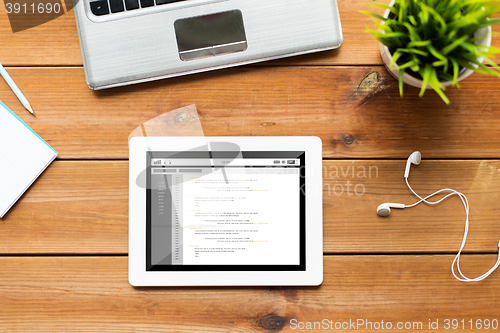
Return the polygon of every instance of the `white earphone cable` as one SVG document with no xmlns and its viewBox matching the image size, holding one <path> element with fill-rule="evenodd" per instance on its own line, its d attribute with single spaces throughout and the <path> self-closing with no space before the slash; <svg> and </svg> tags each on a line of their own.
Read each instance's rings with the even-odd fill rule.
<svg viewBox="0 0 500 333">
<path fill-rule="evenodd" d="M 464 206 L 466 214 L 466 218 L 463 239 L 459 250 L 452 263 L 451 271 L 454 277 L 458 280 L 464 282 L 477 282 L 482 280 L 489 276 L 494 271 L 500 266 L 500 241 L 498 245 L 499 249 L 498 258 L 496 264 L 488 271 L 482 275 L 475 278 L 469 278 L 464 275 L 460 269 L 460 256 L 465 246 L 468 234 L 469 228 L 469 204 L 466 196 L 462 193 L 452 189 L 442 189 L 431 194 L 423 198 L 416 193 L 412 188 L 409 183 L 407 177 L 405 177 L 406 183 L 408 187 L 415 196 L 421 200 L 413 204 L 409 205 L 405 205 L 405 208 L 413 207 L 423 202 L 432 205 L 438 204 L 447 198 L 454 195 L 458 195 L 460 198 Z M 451 192 L 446 195 L 442 198 L 436 201 L 428 201 L 428 199 L 443 192 Z M 455 265 L 458 272 L 458 277 L 455 271 Z"/>
</svg>

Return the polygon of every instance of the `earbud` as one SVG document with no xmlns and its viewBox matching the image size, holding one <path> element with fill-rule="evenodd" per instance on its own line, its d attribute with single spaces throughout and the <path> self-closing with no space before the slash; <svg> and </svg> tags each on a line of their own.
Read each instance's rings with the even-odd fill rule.
<svg viewBox="0 0 500 333">
<path fill-rule="evenodd" d="M 407 161 L 406 167 L 404 175 L 404 178 L 408 178 L 411 164 L 419 165 L 421 161 L 421 153 L 418 151 L 414 151 L 409 157 Z"/>
<path fill-rule="evenodd" d="M 469 229 L 469 204 L 466 196 L 462 193 L 448 188 L 439 190 L 424 197 L 422 197 L 415 192 L 410 185 L 408 179 L 411 164 L 419 165 L 421 161 L 421 155 L 419 151 L 414 151 L 409 157 L 407 161 L 404 177 L 407 185 L 410 190 L 420 201 L 408 205 L 395 203 L 383 203 L 377 207 L 377 214 L 383 217 L 387 216 L 391 213 L 391 208 L 411 208 L 423 202 L 430 205 L 435 205 L 456 194 L 462 202 L 466 213 L 465 229 L 461 245 L 459 250 L 453 261 L 451 270 L 454 277 L 461 282 L 477 282 L 483 280 L 496 270 L 500 265 L 500 240 L 498 244 L 499 251 L 496 264 L 491 269 L 482 275 L 475 278 L 467 278 L 462 272 L 460 268 L 460 257 L 465 246 Z M 438 200 L 434 201 L 428 200 L 436 195 L 443 193 L 447 194 Z"/>
<path fill-rule="evenodd" d="M 391 211 L 391 208 L 397 208 L 401 209 L 406 207 L 405 206 L 404 204 L 394 203 L 383 203 L 377 207 L 377 214 L 380 216 L 384 217 L 389 215 Z"/>
</svg>

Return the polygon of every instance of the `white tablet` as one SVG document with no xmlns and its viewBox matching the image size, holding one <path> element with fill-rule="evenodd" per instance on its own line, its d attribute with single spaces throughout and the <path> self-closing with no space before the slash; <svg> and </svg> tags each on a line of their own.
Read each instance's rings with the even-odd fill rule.
<svg viewBox="0 0 500 333">
<path fill-rule="evenodd" d="M 322 216 L 322 141 L 316 137 L 136 137 L 130 140 L 129 194 L 129 282 L 135 286 L 225 286 L 320 285 L 323 279 Z"/>
</svg>

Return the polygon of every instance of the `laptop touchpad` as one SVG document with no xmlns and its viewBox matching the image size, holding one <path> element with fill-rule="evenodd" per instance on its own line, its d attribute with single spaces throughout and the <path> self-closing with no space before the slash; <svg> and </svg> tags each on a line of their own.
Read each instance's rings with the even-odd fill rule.
<svg viewBox="0 0 500 333">
<path fill-rule="evenodd" d="M 230 11 L 195 17 L 180 19 L 175 21 L 174 25 L 179 53 L 181 60 L 186 61 L 215 56 L 230 53 L 245 51 L 247 48 L 247 44 L 242 15 L 241 11 L 237 10 Z"/>
</svg>

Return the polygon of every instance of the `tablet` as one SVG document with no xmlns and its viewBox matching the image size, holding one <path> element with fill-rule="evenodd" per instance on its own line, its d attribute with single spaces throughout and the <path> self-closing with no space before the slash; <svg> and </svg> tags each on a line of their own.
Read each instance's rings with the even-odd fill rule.
<svg viewBox="0 0 500 333">
<path fill-rule="evenodd" d="M 322 141 L 316 137 L 135 137 L 129 141 L 129 282 L 134 286 L 251 286 L 320 285 L 323 279 L 322 218 Z"/>
</svg>

